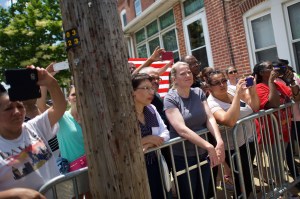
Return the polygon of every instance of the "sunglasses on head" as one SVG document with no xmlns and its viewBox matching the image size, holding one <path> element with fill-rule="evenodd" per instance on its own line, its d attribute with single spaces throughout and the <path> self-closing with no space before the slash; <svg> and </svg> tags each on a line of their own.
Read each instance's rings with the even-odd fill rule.
<svg viewBox="0 0 300 199">
<path fill-rule="evenodd" d="M 149 76 L 151 77 L 151 81 L 162 81 L 162 79 L 158 76 L 157 76 L 151 75 L 153 76 Z"/>
<path fill-rule="evenodd" d="M 234 71 L 229 71 L 228 74 L 235 74 L 239 71 L 236 70 L 232 70 Z"/>
</svg>

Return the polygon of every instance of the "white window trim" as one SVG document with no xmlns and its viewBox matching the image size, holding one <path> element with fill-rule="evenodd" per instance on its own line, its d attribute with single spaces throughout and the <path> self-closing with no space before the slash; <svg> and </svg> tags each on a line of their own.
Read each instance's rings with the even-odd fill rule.
<svg viewBox="0 0 300 199">
<path fill-rule="evenodd" d="M 294 61 L 296 58 L 294 54 L 293 44 L 292 39 L 293 41 L 292 34 L 290 25 L 290 21 L 289 19 L 287 7 L 288 7 L 294 4 L 299 3 L 300 3 L 300 0 L 298 0 L 294 1 L 288 2 L 283 5 L 284 9 L 284 14 L 286 22 L 286 28 L 288 36 L 289 49 L 291 53 L 290 52 L 291 58 L 292 58 L 290 62 L 291 62 L 290 66 L 296 66 L 296 63 Z M 297 69 L 295 70 L 299 70 L 299 68 L 295 68 Z M 296 71 L 299 73 L 300 71 Z M 299 67 L 300 67 L 300 65 L 298 66 Z M 300 64 L 299 62 L 298 64 Z M 300 63 L 300 60 L 299 61 Z"/>
<path fill-rule="evenodd" d="M 122 26 L 123 30 L 125 26 L 123 18 L 124 13 L 126 16 L 126 9 L 123 9 L 120 14 L 121 24 L 122 22 Z"/>
<path fill-rule="evenodd" d="M 183 20 L 184 32 L 184 39 L 185 39 L 187 55 L 191 55 L 191 50 L 189 44 L 189 38 L 186 25 L 192 23 L 192 22 L 197 20 L 201 20 L 203 29 L 205 44 L 208 62 L 209 67 L 214 65 L 213 62 L 212 52 L 210 43 L 210 39 L 209 35 L 205 9 L 201 9 L 201 11 L 197 12 L 194 13 Z"/>
<path fill-rule="evenodd" d="M 138 16 L 142 13 L 142 9 L 141 0 L 134 0 L 134 6 L 136 14 L 136 16 Z M 140 12 L 137 12 L 136 7 L 136 2 L 138 2 L 140 8 Z"/>
<path fill-rule="evenodd" d="M 275 43 L 277 48 L 278 58 L 286 59 L 290 61 L 293 66 L 294 59 L 291 57 L 292 53 L 290 49 L 288 36 L 287 32 L 287 28 L 283 25 L 286 24 L 283 9 L 283 4 L 289 0 L 274 0 L 270 1 L 267 1 L 263 2 L 255 7 L 246 12 L 243 16 L 244 28 L 245 28 L 247 45 L 251 69 L 256 63 L 255 52 L 254 41 L 252 35 L 251 20 L 255 19 L 270 13 L 271 17 L 274 34 Z"/>
</svg>

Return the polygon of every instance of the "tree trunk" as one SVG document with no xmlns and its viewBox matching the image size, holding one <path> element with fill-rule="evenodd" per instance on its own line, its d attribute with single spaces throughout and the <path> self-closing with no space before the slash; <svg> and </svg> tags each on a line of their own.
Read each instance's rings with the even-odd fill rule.
<svg viewBox="0 0 300 199">
<path fill-rule="evenodd" d="M 79 45 L 69 49 L 67 53 L 70 66 L 74 79 L 76 89 L 78 110 L 81 117 L 85 143 L 85 148 L 87 156 L 89 168 L 89 180 L 92 194 L 95 199 L 118 198 L 139 199 L 146 198 L 150 198 L 150 194 L 144 160 L 144 156 L 141 148 L 140 133 L 135 113 L 135 109 L 132 94 L 132 89 L 129 69 L 127 63 L 128 56 L 123 33 L 121 28 L 119 16 L 117 12 L 117 0 L 99 0 L 95 1 L 73 0 L 61 0 L 60 5 L 62 11 L 63 27 L 65 32 L 71 29 L 77 30 L 80 42 Z"/>
</svg>

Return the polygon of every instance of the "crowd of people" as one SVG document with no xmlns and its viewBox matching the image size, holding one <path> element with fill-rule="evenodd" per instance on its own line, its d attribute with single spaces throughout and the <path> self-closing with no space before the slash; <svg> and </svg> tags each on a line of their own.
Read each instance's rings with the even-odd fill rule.
<svg viewBox="0 0 300 199">
<path fill-rule="evenodd" d="M 150 66 L 153 62 L 161 60 L 161 55 L 165 50 L 158 47 L 142 66 L 135 67 L 133 63 L 129 63 L 137 121 L 141 131 L 141 144 L 145 153 L 145 160 L 151 194 L 152 199 L 172 198 L 172 191 L 164 189 L 160 168 L 160 158 L 156 152 L 147 153 L 148 149 L 161 146 L 168 140 L 178 137 L 184 138 L 186 142 L 172 145 L 173 165 L 170 156 L 170 150 L 162 149 L 162 153 L 165 157 L 170 170 L 177 172 L 202 162 L 208 162 L 200 165 L 198 169 L 192 169 L 177 177 L 177 187 L 180 197 L 185 199 L 194 198 L 210 198 L 214 196 L 214 187 L 212 180 L 216 181 L 220 164 L 224 165 L 226 178 L 234 175 L 234 185 L 238 197 L 242 192 L 239 174 L 231 171 L 236 162 L 232 163 L 230 159 L 235 150 L 233 136 L 233 128 L 237 121 L 250 115 L 262 109 L 276 108 L 283 104 L 294 101 L 293 112 L 299 113 L 293 118 L 299 126 L 300 111 L 298 103 L 300 99 L 300 88 L 294 78 L 293 70 L 286 60 L 280 60 L 276 63 L 268 61 L 261 62 L 254 66 L 252 75 L 240 78 L 236 67 L 230 66 L 223 72 L 210 67 L 200 70 L 201 63 L 192 55 L 184 56 L 182 60 L 175 63 L 171 60 L 164 66 L 158 69 Z M 42 91 L 42 97 L 22 102 L 10 100 L 6 89 L 0 84 L 0 198 L 11 198 L 23 196 L 23 198 L 46 198 L 37 192 L 42 185 L 56 176 L 67 173 L 88 165 L 85 154 L 81 122 L 76 103 L 76 92 L 75 87 L 71 87 L 68 96 L 70 109 L 66 111 L 67 102 L 54 76 L 52 63 L 46 69 L 36 68 L 38 75 L 38 83 Z M 244 176 L 251 176 L 250 165 L 252 165 L 256 155 L 253 132 L 257 130 L 249 120 L 244 127 L 240 126 L 237 131 L 246 133 L 237 133 L 237 142 Z M 292 110 L 288 108 L 288 117 L 284 117 L 285 113 L 274 115 L 282 121 L 282 130 L 287 164 L 293 178 L 299 176 L 293 157 L 289 135 L 289 128 L 292 128 L 292 136 L 298 135 L 295 126 L 291 124 Z M 160 77 L 170 67 L 170 88 L 163 100 L 158 93 Z M 246 177 L 244 181 L 246 196 L 249 197 L 252 191 L 253 178 Z M 273 130 L 270 128 L 270 145 L 275 149 Z M 208 128 L 209 134 L 199 136 L 197 132 Z M 45 103 L 48 91 L 52 102 L 50 106 Z M 219 125 L 227 126 L 226 131 L 219 131 Z M 285 67 L 284 73 L 277 68 L 278 64 Z M 84 198 L 91 198 L 90 193 L 86 193 Z M 250 159 L 248 155 L 247 145 L 250 150 Z M 280 172 L 279 168 L 275 167 L 276 172 Z M 264 139 L 258 140 L 261 144 Z"/>
</svg>

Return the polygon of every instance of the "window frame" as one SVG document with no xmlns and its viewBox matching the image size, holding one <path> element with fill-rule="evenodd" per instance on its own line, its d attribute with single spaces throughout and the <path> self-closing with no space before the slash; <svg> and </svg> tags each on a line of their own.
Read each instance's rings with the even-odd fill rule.
<svg viewBox="0 0 300 199">
<path fill-rule="evenodd" d="M 291 66 L 296 67 L 295 62 L 294 52 L 292 52 L 292 48 L 289 36 L 287 32 L 290 31 L 288 26 L 290 25 L 285 14 L 287 11 L 286 5 L 290 5 L 299 2 L 300 0 L 274 0 L 270 1 L 266 1 L 261 3 L 244 13 L 243 17 L 244 27 L 246 35 L 247 46 L 248 50 L 249 60 L 251 68 L 253 68 L 256 63 L 256 58 L 254 50 L 255 49 L 254 45 L 254 41 L 251 37 L 251 33 L 252 31 L 251 26 L 248 24 L 251 23 L 251 19 L 255 19 L 268 13 L 271 15 L 272 24 L 277 52 L 278 57 L 280 58 L 289 60 Z"/>
<path fill-rule="evenodd" d="M 273 21 L 271 13 L 269 10 L 266 10 L 266 11 L 254 16 L 249 18 L 248 23 L 249 29 L 250 27 L 251 32 L 249 32 L 249 33 L 251 40 L 251 44 L 253 53 L 253 57 L 255 61 L 255 62 L 259 62 L 256 59 L 256 53 L 263 52 L 261 51 L 269 50 L 275 48 L 276 48 L 277 54 L 278 56 L 278 52 L 277 49 L 278 49 L 276 44 L 275 33 L 273 25 Z M 274 39 L 275 44 L 267 47 L 264 47 L 257 49 L 256 50 L 254 36 L 253 32 L 252 21 L 253 21 L 261 17 L 268 16 L 266 15 L 270 15 L 271 21 L 271 25 L 273 29 L 273 33 Z"/>
<path fill-rule="evenodd" d="M 135 12 L 136 16 L 139 16 L 142 12 L 142 7 L 141 0 L 134 0 L 134 4 Z M 138 12 L 137 9 L 139 6 L 140 10 Z M 137 5 L 138 3 L 138 7 Z"/>
<path fill-rule="evenodd" d="M 164 48 L 162 37 L 165 34 L 170 31 L 175 30 L 176 41 L 177 45 L 177 50 L 174 50 L 173 53 L 177 53 L 178 51 L 179 59 L 180 59 L 179 45 L 178 42 L 178 33 L 176 28 L 176 24 L 173 7 L 157 17 L 156 19 L 151 21 L 141 28 L 134 32 L 135 45 L 136 53 L 136 57 L 139 57 L 137 50 L 137 49 L 145 44 L 146 44 L 147 56 L 147 57 L 151 57 L 149 56 L 154 52 L 150 52 L 149 42 L 157 38 L 158 36 L 159 40 L 160 46 L 162 48 Z M 162 30 L 161 30 L 159 18 L 170 11 L 171 10 L 173 10 L 174 23 L 173 24 L 166 27 Z M 150 24 L 154 22 L 155 21 L 157 21 L 158 31 L 158 32 L 148 37 L 147 33 L 147 29 L 146 27 Z M 141 30 L 144 29 L 146 39 L 144 40 L 139 43 L 137 43 L 135 34 Z"/>
<path fill-rule="evenodd" d="M 205 6 L 198 11 L 195 12 L 190 15 L 189 15 L 183 19 L 183 28 L 184 36 L 186 47 L 186 53 L 188 54 L 192 54 L 192 50 L 189 44 L 190 43 L 189 38 L 187 27 L 187 25 L 192 23 L 198 20 L 201 20 L 203 31 L 205 43 L 205 46 L 202 46 L 197 49 L 207 48 L 206 49 L 207 59 L 209 66 L 214 66 L 212 52 L 209 34 L 207 21 L 206 17 Z M 182 6 L 183 8 L 183 3 Z"/>
<path fill-rule="evenodd" d="M 127 18 L 126 13 L 126 9 L 122 9 L 122 11 L 120 13 L 120 17 L 122 25 L 123 30 L 124 28 L 127 24 Z M 123 18 L 124 14 L 126 18 L 126 24 L 124 21 L 124 16 Z"/>
<path fill-rule="evenodd" d="M 289 48 L 291 56 L 291 60 L 293 60 L 293 64 L 292 66 L 297 68 L 295 68 L 298 73 L 300 72 L 300 60 L 298 60 L 296 59 L 296 55 L 294 51 L 294 43 L 300 42 L 300 38 L 294 40 L 292 36 L 292 32 L 291 25 L 288 12 L 288 7 L 298 3 L 300 3 L 300 0 L 296 0 L 294 1 L 285 3 L 283 6 L 285 21 L 286 19 L 286 28 L 288 36 L 289 44 Z"/>
</svg>

